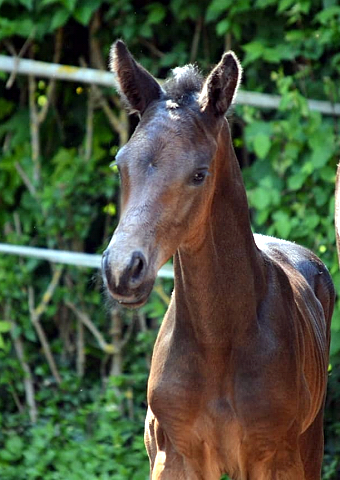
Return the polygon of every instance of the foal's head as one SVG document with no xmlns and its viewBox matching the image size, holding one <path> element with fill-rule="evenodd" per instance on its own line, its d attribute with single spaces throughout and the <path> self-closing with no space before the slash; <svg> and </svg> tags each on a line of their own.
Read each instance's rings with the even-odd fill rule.
<svg viewBox="0 0 340 480">
<path fill-rule="evenodd" d="M 140 122 L 129 142 L 119 151 L 116 160 L 121 178 L 121 214 L 119 224 L 103 257 L 103 273 L 105 282 L 112 296 L 126 306 L 135 307 L 144 304 L 151 291 L 158 270 L 175 252 L 182 245 L 192 245 L 198 241 L 209 211 L 215 183 L 214 158 L 217 150 L 219 130 L 225 121 L 224 116 L 234 97 L 240 78 L 240 66 L 233 52 L 225 53 L 220 62 L 212 71 L 205 82 L 193 65 L 174 70 L 173 77 L 161 87 L 154 77 L 135 61 L 123 42 L 119 40 L 113 45 L 111 52 L 111 66 L 117 77 L 118 87 L 130 110 L 139 113 Z"/>
</svg>

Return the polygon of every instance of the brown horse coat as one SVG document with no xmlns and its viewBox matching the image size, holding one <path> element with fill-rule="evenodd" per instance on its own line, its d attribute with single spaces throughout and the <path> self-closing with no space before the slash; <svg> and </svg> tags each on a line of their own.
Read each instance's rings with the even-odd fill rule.
<svg viewBox="0 0 340 480">
<path fill-rule="evenodd" d="M 141 120 L 133 136 L 117 155 L 122 185 L 122 206 L 120 222 L 103 257 L 103 276 L 109 292 L 124 305 L 136 308 L 146 302 L 158 270 L 170 257 L 174 255 L 175 289 L 155 345 L 148 387 L 148 409 L 145 432 L 145 441 L 150 460 L 152 480 L 218 480 L 225 472 L 234 480 L 320 480 L 323 451 L 323 410 L 327 379 L 330 324 L 334 301 L 333 285 L 327 269 L 311 251 L 289 242 L 252 234 L 245 191 L 225 114 L 237 90 L 241 73 L 239 64 L 233 52 L 227 52 L 205 81 L 191 65 L 175 71 L 172 80 L 163 87 L 133 59 L 123 42 L 117 40 L 112 49 L 112 67 L 117 76 L 119 87 L 131 110 L 139 112 Z"/>
</svg>

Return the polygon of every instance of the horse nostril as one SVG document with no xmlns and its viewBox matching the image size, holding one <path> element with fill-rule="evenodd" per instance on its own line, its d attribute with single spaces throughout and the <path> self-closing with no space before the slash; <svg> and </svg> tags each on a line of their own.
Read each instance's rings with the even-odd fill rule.
<svg viewBox="0 0 340 480">
<path fill-rule="evenodd" d="M 135 288 L 140 285 L 142 281 L 145 274 L 146 268 L 146 260 L 143 254 L 142 253 L 137 251 L 133 253 L 129 267 L 130 277 L 130 286 Z"/>
<path fill-rule="evenodd" d="M 132 269 L 132 278 L 134 279 L 138 279 L 143 269 L 143 265 L 144 266 L 142 261 L 140 258 L 136 258 Z"/>
</svg>

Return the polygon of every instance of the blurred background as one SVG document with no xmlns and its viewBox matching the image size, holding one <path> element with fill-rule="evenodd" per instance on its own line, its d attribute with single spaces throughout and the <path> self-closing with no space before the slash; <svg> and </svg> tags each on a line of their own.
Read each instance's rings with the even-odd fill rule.
<svg viewBox="0 0 340 480">
<path fill-rule="evenodd" d="M 0 243 L 101 255 L 116 227 L 119 210 L 119 181 L 114 166 L 110 166 L 119 147 L 127 141 L 138 120 L 125 114 L 110 78 L 97 83 L 107 70 L 110 45 L 116 38 L 123 38 L 138 61 L 161 80 L 167 76 L 171 68 L 195 61 L 206 74 L 226 49 L 234 49 L 244 68 L 242 87 L 230 121 L 233 132 L 234 144 L 244 174 L 254 230 L 301 243 L 316 252 L 329 268 L 339 293 L 340 279 L 334 232 L 334 188 L 336 165 L 340 158 L 340 7 L 337 0 L 165 0 L 161 2 L 133 0 L 0 0 Z M 98 269 L 0 253 L 0 479 L 4 480 L 147 480 L 149 467 L 143 440 L 147 380 L 153 344 L 173 286 L 171 278 L 159 278 L 148 304 L 137 312 L 126 311 L 106 301 Z M 324 480 L 340 478 L 340 313 L 338 299 L 333 320 L 328 395 L 326 404 Z M 36 61 L 64 65 L 52 78 L 39 70 Z M 27 73 L 20 72 L 17 56 L 31 61 Z M 85 84 L 85 74 L 70 67 L 97 69 Z M 4 67 L 11 59 L 12 67 Z"/>
</svg>

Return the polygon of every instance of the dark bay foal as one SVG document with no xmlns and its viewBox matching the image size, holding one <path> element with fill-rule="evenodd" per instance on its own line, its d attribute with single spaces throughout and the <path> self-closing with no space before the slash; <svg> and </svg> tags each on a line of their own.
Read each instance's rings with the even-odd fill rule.
<svg viewBox="0 0 340 480">
<path fill-rule="evenodd" d="M 323 411 L 327 377 L 330 324 L 334 301 L 333 285 L 327 269 L 311 251 L 292 243 L 252 234 L 245 191 L 225 114 L 235 95 L 241 77 L 241 68 L 234 54 L 228 51 L 204 82 L 193 66 L 176 69 L 171 80 L 161 87 L 153 77 L 135 61 L 121 40 L 112 46 L 111 60 L 121 93 L 131 110 L 139 113 L 141 120 L 133 136 L 117 155 L 122 187 L 121 219 L 103 258 L 103 276 L 110 294 L 124 306 L 135 307 L 143 305 L 149 297 L 158 269 L 174 255 L 175 289 L 155 345 L 148 387 L 148 409 L 145 432 L 145 441 L 150 460 L 152 480 L 218 480 L 225 472 L 234 480 L 320 480 L 323 451 Z"/>
</svg>

